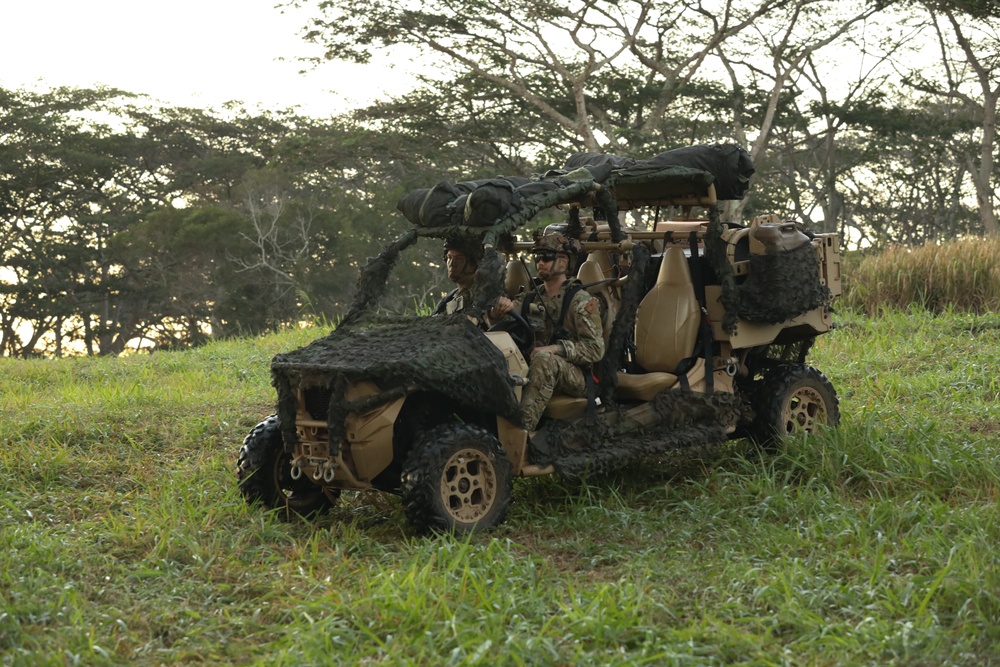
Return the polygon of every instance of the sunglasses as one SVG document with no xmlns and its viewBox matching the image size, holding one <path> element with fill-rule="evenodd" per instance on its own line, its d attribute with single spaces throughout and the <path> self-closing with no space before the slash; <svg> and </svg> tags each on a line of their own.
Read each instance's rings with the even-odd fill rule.
<svg viewBox="0 0 1000 667">
<path fill-rule="evenodd" d="M 558 255 L 555 253 L 542 253 L 535 256 L 535 262 L 554 262 Z"/>
</svg>

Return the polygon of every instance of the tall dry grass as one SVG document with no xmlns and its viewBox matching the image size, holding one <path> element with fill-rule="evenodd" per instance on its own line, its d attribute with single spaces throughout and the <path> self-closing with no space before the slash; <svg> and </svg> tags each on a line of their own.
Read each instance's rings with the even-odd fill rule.
<svg viewBox="0 0 1000 667">
<path fill-rule="evenodd" d="M 845 269 L 846 287 L 841 305 L 857 308 L 871 315 L 888 308 L 921 308 L 933 313 L 941 313 L 947 311 L 981 313 L 1000 310 L 1000 238 L 966 238 L 917 248 L 895 247 L 880 253 L 867 256 L 855 263 L 849 263 Z"/>
</svg>

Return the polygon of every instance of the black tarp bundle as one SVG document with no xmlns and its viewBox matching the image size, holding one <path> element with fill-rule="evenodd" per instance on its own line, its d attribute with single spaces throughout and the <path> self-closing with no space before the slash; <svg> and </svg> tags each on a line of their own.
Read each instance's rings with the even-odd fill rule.
<svg viewBox="0 0 1000 667">
<path fill-rule="evenodd" d="M 613 171 L 608 183 L 619 200 L 653 200 L 690 192 L 684 188 L 693 186 L 695 192 L 704 190 L 709 182 L 714 182 L 717 200 L 738 200 L 743 198 L 750 184 L 750 179 L 755 170 L 752 159 L 747 151 L 735 144 L 714 144 L 693 146 L 667 151 L 645 160 L 638 160 L 600 153 L 581 153 L 570 156 L 564 169 L 571 170 L 583 167 L 594 170 L 609 166 Z M 705 173 L 712 175 L 712 179 L 705 180 Z M 682 168 L 671 172 L 670 167 Z"/>
<path fill-rule="evenodd" d="M 723 392 L 708 394 L 686 390 L 668 389 L 654 397 L 651 404 L 656 416 L 655 423 L 643 428 L 632 422 L 624 412 L 607 412 L 598 416 L 595 424 L 589 424 L 585 418 L 550 422 L 545 431 L 546 444 L 551 454 L 539 459 L 542 464 L 552 463 L 559 473 L 571 477 L 606 473 L 644 459 L 654 458 L 680 451 L 693 451 L 699 447 L 702 454 L 708 454 L 727 440 L 727 427 L 737 424 L 744 416 L 740 399 L 734 394 Z"/>
</svg>

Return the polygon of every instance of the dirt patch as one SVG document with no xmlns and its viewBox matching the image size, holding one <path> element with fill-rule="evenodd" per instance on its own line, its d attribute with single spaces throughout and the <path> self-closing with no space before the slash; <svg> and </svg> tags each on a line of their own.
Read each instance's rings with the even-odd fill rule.
<svg viewBox="0 0 1000 667">
<path fill-rule="evenodd" d="M 1000 433 L 1000 423 L 994 421 L 980 420 L 969 425 L 969 430 L 974 433 L 987 435 L 991 435 Z"/>
</svg>

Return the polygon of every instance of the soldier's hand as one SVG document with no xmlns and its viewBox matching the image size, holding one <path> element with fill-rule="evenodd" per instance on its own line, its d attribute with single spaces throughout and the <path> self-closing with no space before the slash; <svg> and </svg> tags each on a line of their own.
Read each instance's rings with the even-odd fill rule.
<svg viewBox="0 0 1000 667">
<path fill-rule="evenodd" d="M 513 309 L 513 302 L 505 296 L 499 296 L 494 306 L 490 312 L 491 317 L 496 320 L 501 318 Z"/>
<path fill-rule="evenodd" d="M 562 344 L 554 344 L 552 345 L 539 346 L 532 349 L 530 353 L 531 357 L 533 357 L 537 354 L 542 352 L 552 354 L 558 356 L 564 356 L 565 353 Z"/>
</svg>

